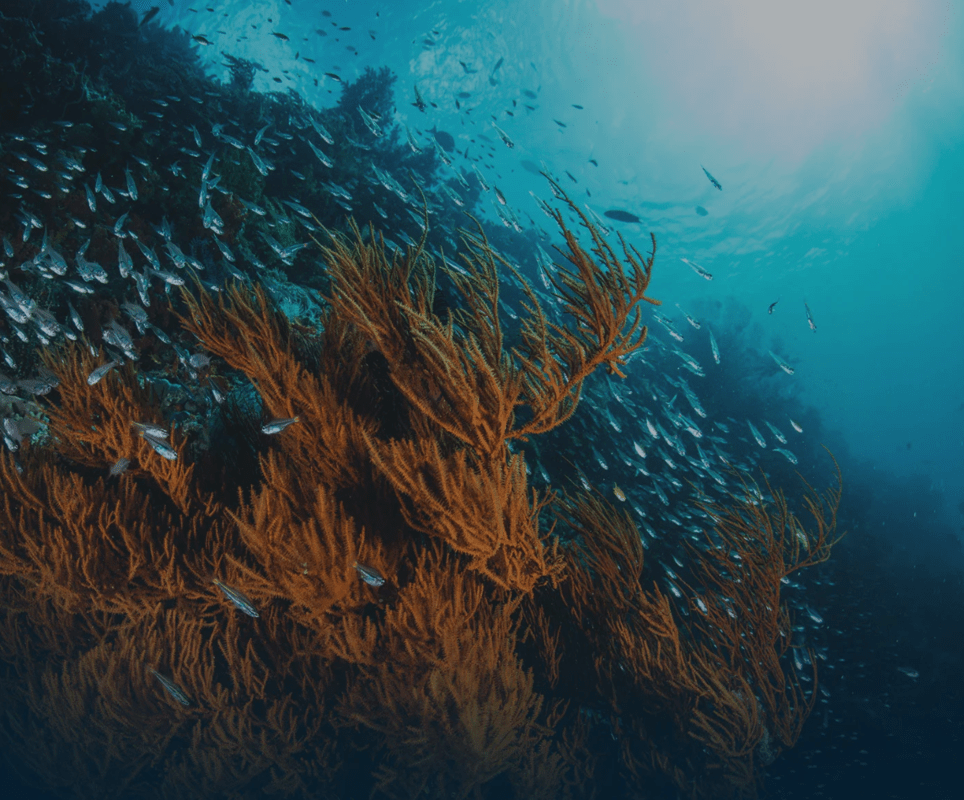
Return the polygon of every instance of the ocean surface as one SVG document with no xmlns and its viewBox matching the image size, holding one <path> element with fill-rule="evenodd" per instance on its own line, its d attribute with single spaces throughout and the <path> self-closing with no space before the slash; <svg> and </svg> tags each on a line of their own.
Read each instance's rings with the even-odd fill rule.
<svg viewBox="0 0 964 800">
<path fill-rule="evenodd" d="M 794 505 L 808 489 L 841 486 L 836 543 L 828 560 L 782 581 L 794 634 L 782 662 L 814 705 L 796 741 L 771 762 L 758 756 L 753 791 L 770 798 L 959 798 L 964 740 L 964 144 L 964 6 L 942 0 L 647 3 L 634 0 L 348 1 L 135 0 L 122 4 L 0 0 L 0 67 L 7 78 L 0 90 L 0 233 L 3 237 L 0 331 L 6 443 L 10 455 L 46 421 L 24 408 L 58 402 L 38 354 L 80 340 L 111 362 L 98 380 L 128 364 L 147 377 L 165 371 L 169 394 L 200 381 L 164 422 L 188 430 L 218 416 L 219 395 L 242 390 L 206 377 L 212 352 L 174 336 L 174 317 L 156 310 L 196 277 L 210 293 L 236 282 L 260 286 L 293 324 L 311 327 L 322 317 L 329 287 L 317 246 L 321 230 L 373 225 L 399 254 L 420 240 L 427 197 L 430 254 L 444 264 L 460 248 L 452 225 L 479 225 L 506 260 L 497 314 L 515 334 L 534 294 L 565 327 L 557 294 L 563 241 L 546 205 L 571 200 L 565 218 L 589 250 L 588 225 L 622 255 L 621 241 L 654 260 L 646 295 L 662 303 L 640 307 L 649 338 L 614 377 L 601 368 L 586 382 L 576 414 L 546 435 L 519 444 L 533 488 L 593 492 L 626 511 L 637 527 L 654 586 L 683 603 L 686 554 L 703 534 L 697 503 L 751 502 L 743 477 L 762 485 L 760 503 L 783 491 Z M 15 749 L 6 773 L 24 797 L 146 797 L 148 788 L 83 787 L 18 767 Z M 682 786 L 595 775 L 567 784 L 560 797 L 684 797 Z M 21 696 L 24 662 L 9 624 L 0 636 L 5 697 Z M 373 780 L 329 796 L 434 796 L 429 787 Z M 609 721 L 604 742 L 588 737 L 605 772 L 625 730 Z M 283 436 L 301 410 L 271 414 L 251 397 L 269 436 Z M 28 742 L 23 720 L 44 726 L 26 712 L 0 724 L 6 743 Z M 328 796 L 318 775 L 316 785 L 271 784 L 280 796 Z M 266 783 L 239 779 L 219 797 L 260 797 Z M 466 797 L 524 797 L 498 779 Z M 359 164 L 338 181 L 328 160 L 335 147 Z M 225 584 L 224 597 L 249 617 L 254 601 Z M 371 591 L 386 583 L 380 571 L 355 563 Z M 140 432 L 161 458 L 169 443 Z M 158 677 L 170 700 L 185 690 Z M 459 295 L 447 284 L 444 301 L 456 307 Z M 59 730 L 51 749 L 71 747 Z"/>
</svg>

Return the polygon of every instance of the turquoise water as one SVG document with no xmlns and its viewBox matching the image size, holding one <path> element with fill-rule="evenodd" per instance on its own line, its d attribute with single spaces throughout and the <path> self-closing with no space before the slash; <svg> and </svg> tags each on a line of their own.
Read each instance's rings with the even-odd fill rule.
<svg viewBox="0 0 964 800">
<path fill-rule="evenodd" d="M 826 445 L 900 481 L 918 475 L 944 500 L 942 509 L 927 509 L 959 527 L 964 499 L 964 209 L 962 181 L 964 162 L 964 14 L 949 2 L 817 2 L 799 6 L 761 2 L 652 4 L 623 0 L 463 2 L 185 2 L 161 3 L 160 20 L 206 35 L 216 46 L 201 49 L 218 73 L 219 49 L 266 65 L 254 88 L 263 90 L 291 87 L 322 107 L 333 103 L 339 84 L 318 74 L 333 68 L 345 78 L 357 77 L 365 66 L 389 65 L 398 76 L 398 116 L 413 127 L 427 121 L 411 104 L 414 84 L 440 107 L 431 110 L 431 123 L 454 134 L 461 151 L 474 133 L 490 132 L 493 114 L 517 146 L 497 149 L 498 184 L 511 206 L 537 214 L 529 193 L 536 181 L 522 161 L 578 178 L 573 187 L 596 212 L 618 207 L 639 216 L 642 223 L 617 227 L 632 240 L 643 241 L 651 229 L 660 243 L 653 295 L 690 309 L 718 302 L 744 306 L 766 345 L 785 354 L 796 367 L 785 391 L 817 410 L 827 429 Z M 715 276 L 704 282 L 678 259 L 696 260 Z M 338 31 L 320 10 L 328 8 L 349 32 Z M 722 183 L 719 192 L 705 179 L 701 164 Z M 804 302 L 810 306 L 817 331 L 808 327 Z M 287 33 L 288 43 L 269 35 L 267 29 Z"/>
<path fill-rule="evenodd" d="M 768 793 L 776 798 L 945 797 L 957 781 L 950 768 L 964 738 L 964 568 L 964 268 L 964 9 L 948 2 L 648 3 L 617 0 L 438 2 L 131 0 L 138 16 L 156 8 L 156 24 L 188 30 L 213 82 L 230 81 L 226 55 L 258 63 L 252 92 L 294 92 L 317 109 L 331 109 L 368 67 L 393 71 L 395 108 L 379 124 L 452 161 L 434 177 L 450 180 L 458 169 L 488 232 L 538 290 L 548 289 L 532 250 L 560 240 L 537 203 L 552 197 L 541 171 L 553 175 L 588 216 L 646 252 L 651 231 L 659 242 L 650 295 L 663 301 L 657 316 L 646 309 L 651 339 L 622 382 L 594 376 L 572 421 L 525 450 L 533 487 L 582 488 L 622 501 L 642 531 L 648 579 L 670 592 L 705 524 L 692 510 L 695 498 L 745 499 L 733 470 L 769 479 L 799 500 L 801 476 L 820 489 L 834 483 L 833 452 L 843 471 L 841 527 L 849 533 L 828 564 L 788 580 L 782 596 L 794 616 L 791 658 L 817 703 L 798 744 L 766 769 Z M 102 289 L 88 276 L 54 300 L 38 295 L 76 339 L 71 300 L 87 314 L 89 335 L 109 343 L 108 317 L 90 319 L 95 304 L 134 299 L 134 288 L 113 278 L 115 248 L 136 226 L 145 242 L 125 244 L 142 268 L 166 238 L 163 266 L 150 274 L 155 302 L 186 266 L 185 253 L 205 262 L 204 281 L 263 280 L 286 314 L 311 318 L 324 271 L 303 230 L 312 210 L 342 222 L 341 209 L 381 222 L 401 241 L 413 233 L 411 197 L 392 218 L 371 202 L 399 205 L 384 181 L 355 169 L 340 187 L 307 185 L 292 164 L 294 153 L 331 145 L 306 113 L 239 124 L 225 110 L 259 102 L 192 77 L 183 93 L 165 74 L 152 101 L 123 96 L 139 116 L 137 137 L 115 138 L 116 120 L 89 127 L 105 140 L 90 142 L 79 110 L 24 109 L 21 118 L 0 121 L 3 167 L 30 188 L 8 186 L 11 279 L 4 309 L 12 321 L 30 305 L 16 289 L 43 285 L 26 259 L 42 249 L 40 230 L 63 233 L 62 251 L 80 267 L 85 238 L 96 236 L 113 281 Z M 251 170 L 245 154 L 279 164 L 260 197 L 245 197 L 231 175 L 235 157 Z M 247 201 L 270 196 L 273 235 L 296 243 L 289 253 L 264 232 Z M 66 157 L 85 159 L 87 172 L 42 200 Z M 0 366 L 11 395 L 37 385 L 25 359 L 17 366 Z M 105 59 L 102 78 L 121 96 L 126 56 L 122 48 Z M 229 242 L 216 238 L 215 207 L 227 216 L 232 195 L 246 204 L 246 217 L 234 206 Z M 203 368 L 207 356 L 181 337 L 175 363 Z M 211 398 L 166 423 L 218 417 Z M 507 279 L 502 297 L 507 331 L 520 295 Z M 137 32 L 127 19 L 131 40 L 158 48 L 153 25 Z M 164 213 L 145 202 L 150 179 L 160 183 Z M 3 345 L 20 356 L 12 325 L 1 316 Z M 336 130 L 366 133 L 348 107 Z M 350 140 L 353 171 L 371 148 Z M 96 188 L 102 168 L 106 191 L 127 192 L 117 205 Z M 814 652 L 819 688 L 810 682 L 805 646 Z M 139 346 L 167 352 L 138 326 Z M 432 201 L 433 224 L 447 211 L 439 193 Z M 402 182 L 401 158 L 383 168 Z M 90 44 L 67 39 L 73 59 Z M 174 394 L 197 375 L 165 383 Z M 237 394 L 257 414 L 257 393 Z M 511 234 L 499 222 L 507 213 L 519 223 Z M 140 358 L 145 377 L 161 363 Z M 24 209 L 45 215 L 32 228 Z M 41 174 L 34 153 L 55 169 Z M 275 599 L 257 599 L 266 617 Z M 494 189 L 480 194 L 477 175 Z"/>
</svg>

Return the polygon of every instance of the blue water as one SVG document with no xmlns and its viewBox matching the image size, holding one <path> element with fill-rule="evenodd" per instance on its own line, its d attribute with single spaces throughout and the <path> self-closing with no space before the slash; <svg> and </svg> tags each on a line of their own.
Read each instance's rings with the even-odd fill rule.
<svg viewBox="0 0 964 800">
<path fill-rule="evenodd" d="M 828 430 L 827 445 L 899 480 L 922 475 L 944 503 L 934 513 L 959 528 L 964 491 L 964 238 L 962 184 L 964 161 L 964 15 L 950 2 L 846 2 L 817 2 L 780 9 L 769 2 L 650 4 L 624 0 L 460 2 L 185 2 L 162 3 L 161 19 L 216 42 L 201 51 L 220 75 L 218 49 L 265 64 L 255 89 L 293 88 L 315 105 L 331 105 L 340 87 L 318 74 L 333 68 L 345 78 L 357 77 L 365 66 L 389 66 L 398 76 L 397 115 L 413 127 L 427 121 L 411 104 L 414 84 L 432 102 L 430 123 L 455 134 L 459 150 L 477 133 L 489 131 L 492 114 L 517 146 L 497 149 L 498 185 L 512 206 L 537 214 L 530 196 L 535 177 L 519 165 L 524 160 L 574 175 L 593 209 L 624 208 L 643 222 L 618 228 L 637 242 L 655 231 L 660 247 L 652 294 L 687 308 L 716 300 L 744 305 L 768 347 L 779 346 L 796 367 L 786 391 L 817 410 Z M 715 276 L 708 284 L 679 262 L 680 256 L 699 262 Z M 352 32 L 341 32 L 319 12 L 325 7 Z M 722 193 L 708 183 L 701 164 L 722 183 Z M 460 111 L 453 105 L 457 92 L 471 92 Z M 807 325 L 804 302 L 810 306 L 817 331 Z M 270 31 L 286 32 L 289 43 L 270 36 Z"/>
<path fill-rule="evenodd" d="M 796 481 L 763 419 L 788 434 L 803 476 L 821 488 L 835 479 L 826 446 L 841 465 L 844 493 L 840 523 L 849 533 L 829 564 L 788 591 L 797 632 L 819 653 L 821 695 L 798 745 L 768 769 L 767 793 L 775 798 L 951 797 L 957 782 L 950 767 L 964 740 L 964 556 L 964 97 L 964 6 L 938 0 L 650 3 L 628 0 L 518 0 L 414 2 L 131 0 L 138 15 L 158 5 L 157 22 L 212 42 L 195 46 L 213 80 L 229 81 L 224 54 L 258 62 L 253 92 L 294 91 L 317 109 L 334 107 L 345 84 L 386 65 L 396 75 L 394 115 L 381 124 L 405 124 L 427 146 L 430 127 L 454 137 L 453 163 L 465 173 L 476 163 L 526 229 L 555 232 L 533 197 L 550 197 L 541 169 L 552 174 L 583 209 L 645 252 L 653 232 L 659 244 L 650 294 L 686 336 L 685 352 L 699 359 L 711 377 L 683 376 L 710 408 L 726 408 L 729 446 L 755 470 Z M 537 464 L 559 478 L 585 473 L 595 485 L 612 484 L 621 450 L 646 434 L 596 383 L 567 431 L 545 438 L 557 461 Z M 487 192 L 474 211 L 497 225 L 498 202 Z M 744 427 L 753 419 L 770 445 L 757 450 Z M 712 367 L 708 332 L 720 342 L 720 367 Z M 644 357 L 661 366 L 673 358 L 651 348 Z M 629 377 L 626 386 L 674 388 Z M 622 426 L 617 437 L 607 429 L 607 412 Z M 686 313 L 703 323 L 698 332 L 685 323 Z M 616 220 L 605 212 L 623 212 L 639 221 Z M 792 374 L 778 368 L 768 351 L 786 363 Z M 706 281 L 683 258 L 713 275 Z M 654 322 L 653 337 L 671 341 Z M 790 414 L 804 431 L 792 433 Z M 428 106 L 416 108 L 416 90 Z"/>
</svg>

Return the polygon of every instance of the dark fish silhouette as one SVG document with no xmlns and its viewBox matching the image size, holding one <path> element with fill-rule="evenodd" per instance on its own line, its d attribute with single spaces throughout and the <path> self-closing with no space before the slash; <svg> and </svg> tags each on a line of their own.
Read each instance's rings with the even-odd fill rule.
<svg viewBox="0 0 964 800">
<path fill-rule="evenodd" d="M 144 16 L 139 25 L 140 28 L 155 17 L 160 11 L 160 6 L 153 6 L 146 12 Z"/>
<path fill-rule="evenodd" d="M 722 191 L 722 187 L 720 183 L 705 169 L 707 168 L 701 166 L 701 167 L 706 175 L 710 181 L 718 190 Z"/>
<path fill-rule="evenodd" d="M 705 208 L 701 206 L 697 206 L 695 209 L 696 213 L 701 216 L 705 216 L 708 215 L 708 211 Z"/>
<path fill-rule="evenodd" d="M 455 141 L 452 135 L 444 131 L 437 130 L 437 126 L 429 130 L 429 131 L 441 147 L 447 152 L 452 152 L 455 147 Z"/>
<path fill-rule="evenodd" d="M 630 223 L 636 223 L 640 222 L 640 218 L 628 212 L 616 209 L 611 210 L 604 211 L 604 216 L 618 221 Z"/>
<path fill-rule="evenodd" d="M 418 90 L 417 85 L 414 86 L 415 98 L 415 102 L 411 103 L 415 107 L 420 111 L 425 112 L 426 105 Z"/>
</svg>

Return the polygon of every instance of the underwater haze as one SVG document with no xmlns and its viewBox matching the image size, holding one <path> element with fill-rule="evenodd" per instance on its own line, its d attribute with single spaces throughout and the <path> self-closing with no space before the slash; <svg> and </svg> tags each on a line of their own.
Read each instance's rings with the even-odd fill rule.
<svg viewBox="0 0 964 800">
<path fill-rule="evenodd" d="M 940 498 L 940 507 L 918 510 L 959 524 L 964 485 L 964 298 L 961 141 L 964 136 L 961 10 L 951 2 L 655 3 L 610 1 L 330 3 L 330 9 L 351 32 L 338 32 L 314 2 L 183 3 L 161 6 L 160 20 L 207 36 L 215 45 L 201 51 L 218 74 L 220 50 L 264 64 L 253 85 L 257 89 L 292 88 L 317 105 L 330 104 L 339 84 L 319 76 L 322 64 L 351 79 L 368 67 L 389 66 L 399 78 L 398 119 L 451 132 L 460 152 L 496 118 L 517 147 L 496 153 L 500 189 L 513 203 L 530 211 L 538 164 L 576 179 L 565 183 L 597 212 L 616 207 L 639 217 L 639 223 L 613 226 L 635 240 L 656 232 L 663 261 L 653 287 L 686 308 L 734 301 L 746 309 L 765 346 L 782 351 L 796 369 L 783 390 L 818 410 L 830 436 L 868 466 L 899 479 L 923 475 Z M 414 84 L 437 105 L 427 120 L 411 103 Z M 707 284 L 679 261 L 682 256 L 701 263 L 715 278 Z M 703 165 L 721 182 L 720 192 L 705 178 Z M 291 41 L 279 41 L 266 29 L 287 32 Z M 812 310 L 816 332 L 808 326 L 804 303 Z M 133 3 L 142 12 L 155 4 Z"/>
<path fill-rule="evenodd" d="M 0 688 L 3 779 L 29 797 L 278 797 L 949 798 L 961 795 L 955 762 L 964 746 L 964 48 L 964 5 L 947 0 L 483 0 L 132 0 L 128 2 L 0 1 L 0 178 L 0 393 L 5 445 L 0 478 Z M 496 445 L 464 433 L 452 410 L 466 397 L 446 388 L 456 346 L 492 357 L 471 401 L 478 422 L 499 370 L 518 363 L 522 395 Z M 490 468 L 502 478 L 492 526 L 471 483 Z M 431 650 L 459 616 L 472 625 Z M 147 555 L 119 556 L 139 536 Z M 557 383 L 576 399 L 546 400 Z"/>
</svg>

